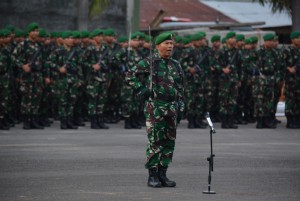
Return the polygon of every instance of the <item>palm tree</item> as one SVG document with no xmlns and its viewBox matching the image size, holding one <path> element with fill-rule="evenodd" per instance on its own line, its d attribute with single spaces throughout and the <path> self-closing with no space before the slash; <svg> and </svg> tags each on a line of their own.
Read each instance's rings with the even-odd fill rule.
<svg viewBox="0 0 300 201">
<path fill-rule="evenodd" d="M 272 7 L 272 11 L 275 12 L 280 11 L 278 12 L 286 11 L 291 15 L 292 19 L 292 29 L 293 31 L 298 30 L 299 32 L 300 28 L 300 1 L 298 0 L 253 0 L 253 2 L 258 2 L 263 5 L 270 3 Z"/>
</svg>

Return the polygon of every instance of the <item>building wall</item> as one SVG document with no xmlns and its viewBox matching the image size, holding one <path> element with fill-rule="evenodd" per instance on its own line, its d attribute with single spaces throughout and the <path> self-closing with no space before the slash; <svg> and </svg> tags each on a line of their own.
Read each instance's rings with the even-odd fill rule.
<svg viewBox="0 0 300 201">
<path fill-rule="evenodd" d="M 106 28 L 110 27 L 115 29 L 120 34 L 126 34 L 126 9 L 127 1 L 110 0 L 109 4 L 100 16 L 90 20 L 86 15 L 89 12 L 79 12 L 79 6 L 83 6 L 77 2 L 85 0 L 29 0 L 25 1 L 21 0 L 0 0 L 0 28 L 2 28 L 9 24 L 10 24 L 22 29 L 26 28 L 27 24 L 31 22 L 37 22 L 42 27 L 51 32 L 52 31 L 77 30 L 86 28 L 91 31 L 96 28 Z M 89 2 L 88 2 L 86 7 L 88 8 Z M 84 26 L 81 26 L 83 22 Z M 79 16 L 84 15 L 86 16 Z"/>
</svg>

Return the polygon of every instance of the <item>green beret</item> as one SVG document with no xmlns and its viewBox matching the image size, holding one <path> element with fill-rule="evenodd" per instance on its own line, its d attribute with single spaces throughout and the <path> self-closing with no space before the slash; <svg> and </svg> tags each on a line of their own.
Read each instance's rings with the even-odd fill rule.
<svg viewBox="0 0 300 201">
<path fill-rule="evenodd" d="M 221 43 L 226 43 L 227 38 L 225 36 L 223 39 L 222 37 Z"/>
<path fill-rule="evenodd" d="M 243 34 L 239 34 L 237 35 L 236 36 L 236 41 L 241 41 L 245 40 L 245 36 Z"/>
<path fill-rule="evenodd" d="M 38 36 L 44 38 L 42 37 L 47 37 L 48 35 L 46 31 L 46 30 L 41 28 L 40 30 L 39 28 L 39 32 Z"/>
<path fill-rule="evenodd" d="M 80 32 L 78 31 L 74 31 L 72 32 L 72 36 L 75 40 L 76 39 L 82 38 L 80 36 Z"/>
<path fill-rule="evenodd" d="M 185 37 L 182 39 L 182 43 L 185 45 L 191 43 L 191 38 L 187 37 Z"/>
<path fill-rule="evenodd" d="M 169 40 L 173 40 L 174 38 L 174 34 L 170 32 L 164 32 L 160 34 L 156 37 L 155 41 L 155 45 L 158 45 L 164 41 Z"/>
<path fill-rule="evenodd" d="M 226 35 L 226 40 L 227 40 L 231 38 L 236 36 L 236 33 L 232 31 L 230 33 L 229 31 Z"/>
<path fill-rule="evenodd" d="M 201 31 L 196 33 L 202 34 L 205 38 L 206 37 L 206 33 Z"/>
<path fill-rule="evenodd" d="M 15 32 L 15 37 L 24 37 L 26 35 L 24 31 L 20 29 L 16 29 Z"/>
<path fill-rule="evenodd" d="M 137 33 L 138 33 L 140 39 L 145 39 L 145 34 L 142 32 L 138 31 Z"/>
<path fill-rule="evenodd" d="M 90 33 L 88 32 L 90 31 L 84 30 L 82 32 L 81 30 L 80 37 L 83 38 L 88 38 Z"/>
<path fill-rule="evenodd" d="M 274 40 L 275 36 L 274 34 L 270 33 L 266 34 L 263 36 L 264 41 L 269 41 Z"/>
<path fill-rule="evenodd" d="M 175 35 L 175 39 L 176 43 L 181 43 L 182 41 L 182 37 L 177 35 L 176 37 Z"/>
<path fill-rule="evenodd" d="M 131 39 L 142 39 L 141 34 L 140 33 L 142 32 L 135 32 L 131 35 Z"/>
<path fill-rule="evenodd" d="M 221 40 L 221 36 L 219 35 L 214 35 L 213 37 L 212 35 L 211 42 L 220 41 Z"/>
<path fill-rule="evenodd" d="M 247 38 L 246 40 L 245 38 L 245 44 L 252 44 L 252 42 L 251 38 Z"/>
<path fill-rule="evenodd" d="M 8 25 L 4 28 L 10 30 L 11 32 L 15 32 L 16 28 L 12 25 Z"/>
<path fill-rule="evenodd" d="M 1 35 L 2 37 L 6 37 L 10 36 L 11 32 L 10 30 L 5 28 L 6 29 L 3 29 L 1 30 L 2 34 Z"/>
<path fill-rule="evenodd" d="M 115 30 L 109 28 L 109 29 L 104 30 L 104 36 L 116 36 L 117 35 L 115 31 Z"/>
<path fill-rule="evenodd" d="M 128 41 L 128 37 L 124 36 L 122 36 L 118 38 L 117 42 L 119 43 L 123 43 Z"/>
<path fill-rule="evenodd" d="M 253 43 L 256 43 L 258 42 L 258 37 L 257 36 L 253 36 L 251 37 L 250 37 L 253 45 Z"/>
<path fill-rule="evenodd" d="M 91 33 L 91 37 L 100 36 L 98 35 L 103 35 L 104 31 L 105 30 L 100 29 L 96 29 Z"/>
<path fill-rule="evenodd" d="M 61 37 L 64 39 L 72 37 L 72 32 L 70 31 L 64 31 L 63 33 L 62 31 Z"/>
<path fill-rule="evenodd" d="M 28 33 L 35 30 L 39 28 L 39 25 L 37 23 L 33 22 L 34 23 L 30 23 L 27 27 L 27 31 Z"/>
<path fill-rule="evenodd" d="M 147 42 L 151 42 L 151 36 L 149 35 L 145 35 L 145 41 Z"/>
<path fill-rule="evenodd" d="M 195 33 L 197 34 L 192 35 L 191 40 L 194 41 L 203 39 L 205 36 L 204 35 L 200 33 Z"/>
<path fill-rule="evenodd" d="M 300 36 L 300 32 L 299 31 L 295 31 L 290 34 L 290 39 L 294 39 L 299 37 Z"/>
</svg>

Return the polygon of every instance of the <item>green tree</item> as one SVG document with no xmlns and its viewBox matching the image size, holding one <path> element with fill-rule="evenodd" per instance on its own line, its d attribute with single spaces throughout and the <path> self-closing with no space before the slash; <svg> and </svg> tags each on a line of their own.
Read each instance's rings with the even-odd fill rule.
<svg viewBox="0 0 300 201">
<path fill-rule="evenodd" d="M 274 12 L 279 12 L 286 11 L 290 14 L 292 21 L 292 29 L 293 31 L 298 30 L 299 32 L 300 28 L 300 1 L 298 0 L 253 0 L 253 2 L 258 2 L 263 5 L 267 4 L 271 4 L 273 13 Z"/>
</svg>

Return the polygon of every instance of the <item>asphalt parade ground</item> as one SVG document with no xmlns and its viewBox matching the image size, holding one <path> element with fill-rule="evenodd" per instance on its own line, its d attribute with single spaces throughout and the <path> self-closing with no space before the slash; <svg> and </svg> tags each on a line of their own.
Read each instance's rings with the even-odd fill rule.
<svg viewBox="0 0 300 201">
<path fill-rule="evenodd" d="M 209 129 L 187 129 L 187 121 L 183 120 L 179 125 L 173 162 L 168 170 L 168 177 L 175 180 L 178 185 L 174 188 L 151 188 L 146 185 L 148 174 L 144 168 L 145 158 L 146 136 L 145 126 L 141 129 L 123 129 L 124 121 L 117 124 L 109 124 L 110 130 L 91 130 L 88 125 L 77 130 L 60 130 L 59 122 L 55 122 L 52 126 L 43 130 L 23 130 L 21 123 L 8 131 L 0 131 L 0 201 L 142 201 L 146 200 L 165 201 L 300 201 L 300 129 L 285 129 L 285 117 L 279 117 L 283 122 L 275 129 L 255 129 L 255 124 L 239 125 L 239 129 L 220 129 L 220 123 L 215 123 L 216 134 L 213 135 L 214 169 L 212 173 L 212 183 L 211 190 L 215 191 L 216 195 L 208 195 L 201 192 L 208 189 L 208 163 L 207 158 L 210 154 L 210 146 Z"/>
</svg>

